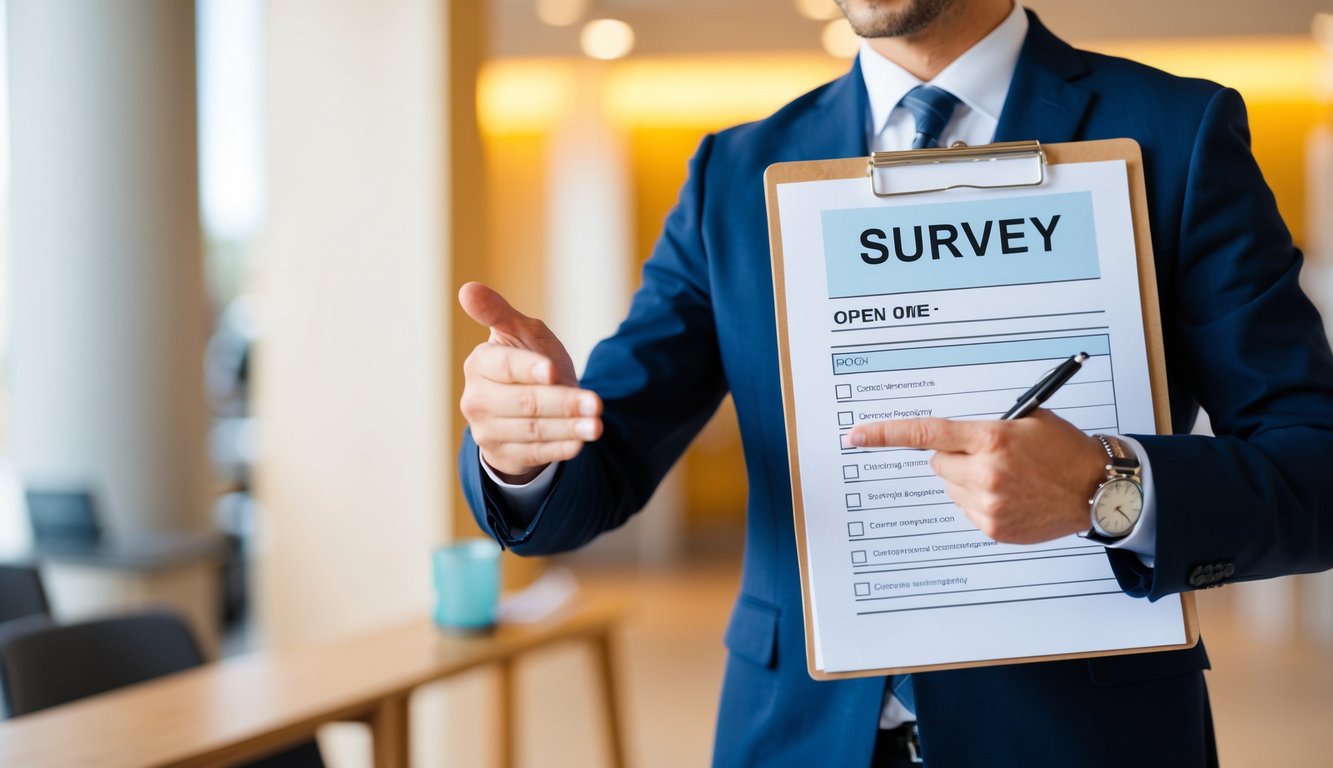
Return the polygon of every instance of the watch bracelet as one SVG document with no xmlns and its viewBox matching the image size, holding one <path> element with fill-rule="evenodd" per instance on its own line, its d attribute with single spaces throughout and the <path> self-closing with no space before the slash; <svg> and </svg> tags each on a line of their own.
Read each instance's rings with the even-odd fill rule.
<svg viewBox="0 0 1333 768">
<path fill-rule="evenodd" d="M 1133 453 L 1126 450 L 1121 440 L 1114 436 L 1099 433 L 1092 436 L 1101 443 L 1109 459 L 1107 480 L 1111 479 L 1114 469 L 1136 472 L 1141 465 L 1137 458 Z"/>
</svg>

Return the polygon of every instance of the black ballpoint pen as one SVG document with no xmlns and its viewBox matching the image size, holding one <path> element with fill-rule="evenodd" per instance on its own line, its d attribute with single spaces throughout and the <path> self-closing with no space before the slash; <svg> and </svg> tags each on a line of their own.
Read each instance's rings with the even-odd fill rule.
<svg viewBox="0 0 1333 768">
<path fill-rule="evenodd" d="M 1076 373 L 1080 370 L 1082 363 L 1090 357 L 1086 352 L 1080 352 L 1062 363 L 1021 395 L 1016 402 L 1000 419 L 1005 420 L 1017 419 L 1029 414 L 1052 396 Z"/>
</svg>

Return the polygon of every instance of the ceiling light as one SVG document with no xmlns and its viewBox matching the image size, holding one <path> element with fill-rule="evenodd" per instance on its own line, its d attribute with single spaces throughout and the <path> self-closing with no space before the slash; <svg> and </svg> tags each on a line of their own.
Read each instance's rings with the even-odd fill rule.
<svg viewBox="0 0 1333 768">
<path fill-rule="evenodd" d="M 857 55 L 860 48 L 861 39 L 857 36 L 846 19 L 837 19 L 826 23 L 821 36 L 821 41 L 824 49 L 832 56 L 840 58 L 851 58 Z"/>
<path fill-rule="evenodd" d="M 793 0 L 798 13 L 805 18 L 813 20 L 828 20 L 837 18 L 842 14 L 834 0 Z"/>
<path fill-rule="evenodd" d="M 536 13 L 539 19 L 549 25 L 562 27 L 572 25 L 585 15 L 589 8 L 590 0 L 536 0 L 535 7 Z"/>
<path fill-rule="evenodd" d="M 632 50 L 635 42 L 634 32 L 630 25 L 622 21 L 614 19 L 597 19 L 588 22 L 583 28 L 580 38 L 581 48 L 586 55 L 594 59 L 609 60 L 622 58 Z"/>
<path fill-rule="evenodd" d="M 1327 49 L 1333 51 L 1333 13 L 1318 12 L 1314 15 L 1312 23 L 1312 33 L 1315 39 Z"/>
</svg>

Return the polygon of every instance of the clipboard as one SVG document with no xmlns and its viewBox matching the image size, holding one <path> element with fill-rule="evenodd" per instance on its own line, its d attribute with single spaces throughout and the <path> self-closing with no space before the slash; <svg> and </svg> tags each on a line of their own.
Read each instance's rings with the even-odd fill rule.
<svg viewBox="0 0 1333 768">
<path fill-rule="evenodd" d="M 814 613 L 799 437 L 797 427 L 782 229 L 778 192 L 780 185 L 811 181 L 862 179 L 878 199 L 925 198 L 956 189 L 988 190 L 992 189 L 1039 188 L 1047 183 L 1049 166 L 1123 160 L 1127 181 L 1133 245 L 1136 254 L 1140 304 L 1155 428 L 1160 435 L 1171 431 L 1164 351 L 1140 146 L 1131 139 L 1106 140 L 1045 145 L 1033 141 L 881 153 L 859 158 L 778 163 L 765 171 L 783 400 L 792 488 L 794 522 L 800 572 L 809 675 L 819 681 L 996 665 L 1120 655 L 1188 648 L 1197 644 L 1200 634 L 1193 593 L 1178 595 L 1184 642 L 1061 653 L 1009 656 L 991 659 L 829 671 L 817 664 Z"/>
</svg>

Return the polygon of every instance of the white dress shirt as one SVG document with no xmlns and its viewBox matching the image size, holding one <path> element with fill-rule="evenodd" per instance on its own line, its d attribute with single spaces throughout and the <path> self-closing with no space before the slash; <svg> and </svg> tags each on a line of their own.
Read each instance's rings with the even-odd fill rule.
<svg viewBox="0 0 1333 768">
<path fill-rule="evenodd" d="M 944 89 L 958 98 L 960 102 L 939 138 L 939 146 L 948 147 L 958 140 L 970 145 L 988 144 L 992 142 L 1029 24 L 1021 5 L 1016 4 L 1004 21 L 984 38 L 957 58 L 927 84 L 877 52 L 866 41 L 862 41 L 859 62 L 868 93 L 870 111 L 869 144 L 872 151 L 892 151 L 910 148 L 916 132 L 915 120 L 910 111 L 900 105 L 901 99 L 915 87 L 928 84 Z"/>
</svg>

